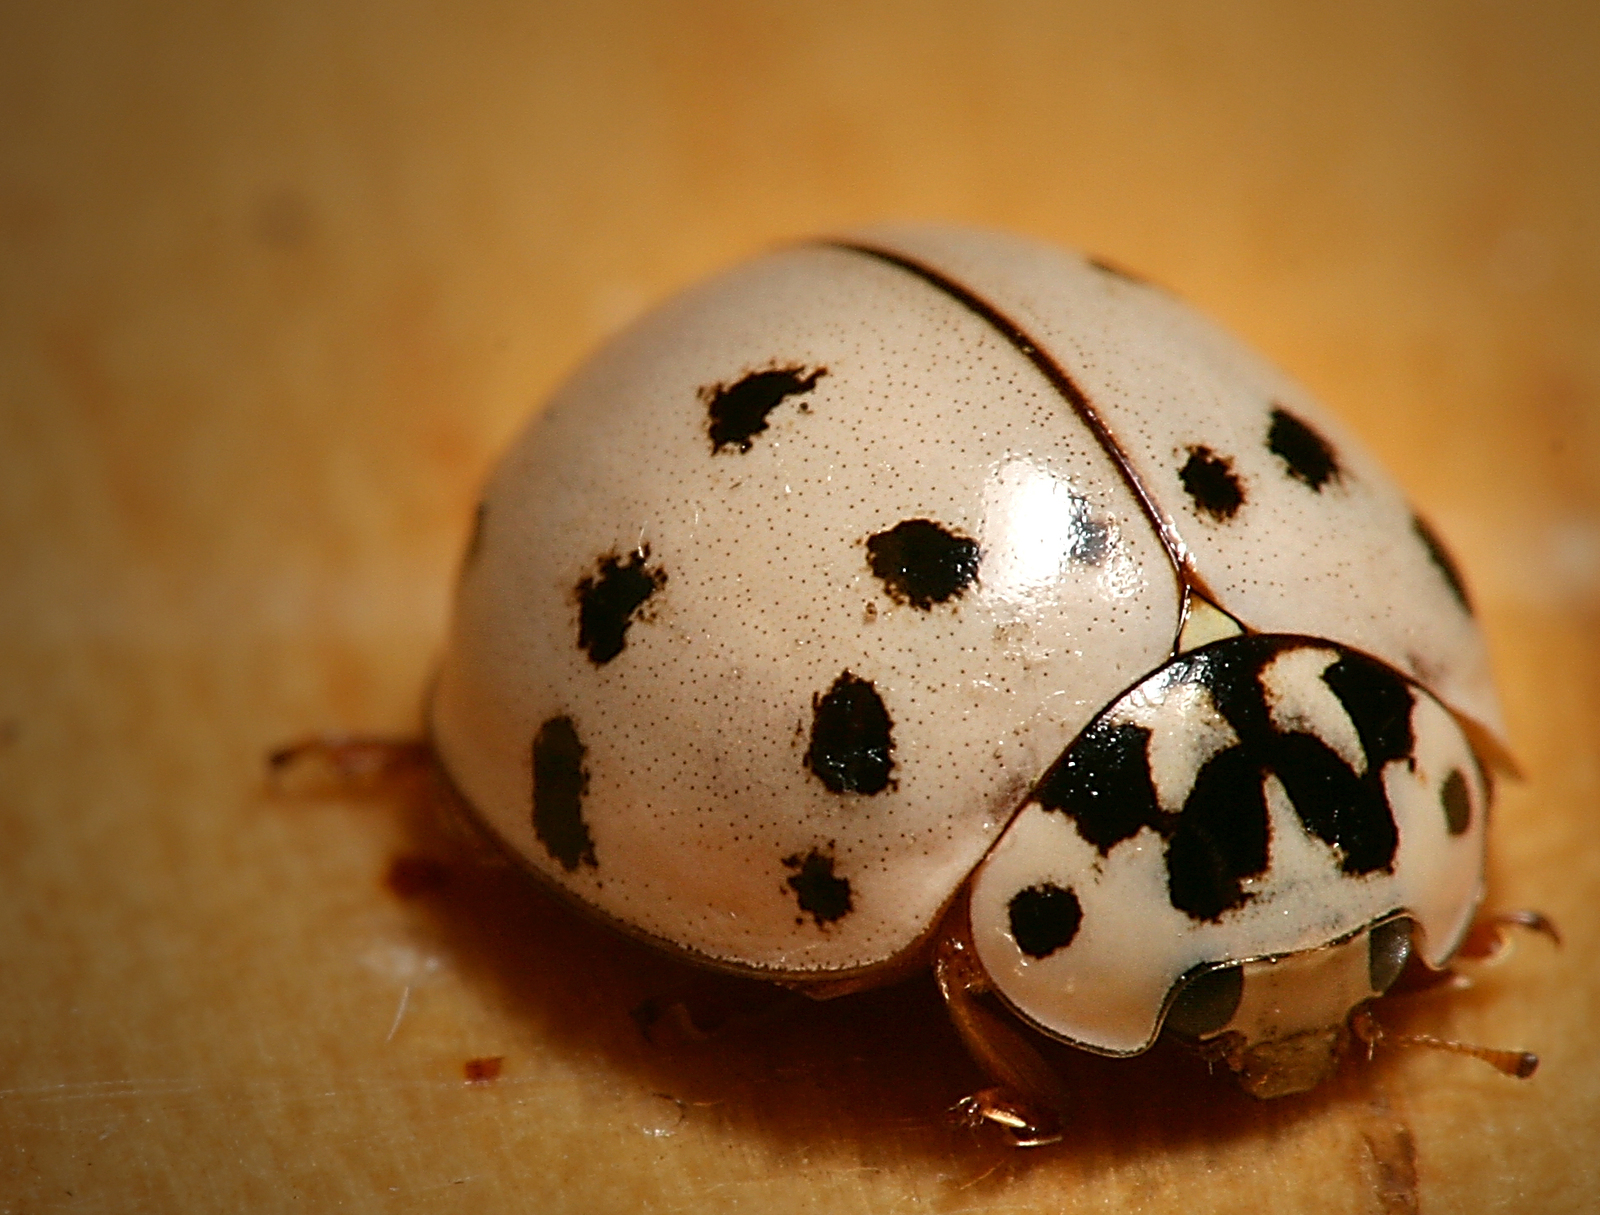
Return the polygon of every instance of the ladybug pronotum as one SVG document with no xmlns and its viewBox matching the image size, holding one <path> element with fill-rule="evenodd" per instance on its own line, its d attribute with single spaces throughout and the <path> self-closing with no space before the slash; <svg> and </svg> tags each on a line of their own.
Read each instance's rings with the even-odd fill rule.
<svg viewBox="0 0 1600 1215">
<path fill-rule="evenodd" d="M 604 922 L 697 962 L 829 995 L 875 986 L 931 963 L 963 1039 L 996 1084 L 965 1104 L 1029 1144 L 1055 1138 L 1064 1094 L 1032 1044 L 984 993 L 1046 1036 L 1104 1055 L 1138 1055 L 1164 1030 L 1224 1062 L 1259 1097 L 1305 1090 L 1329 1074 L 1366 1007 L 1409 964 L 1441 970 L 1459 948 L 1482 897 L 1486 822 L 1503 727 L 1484 646 L 1459 571 L 1375 460 L 1302 389 L 1166 292 L 1083 257 L 992 233 L 908 227 L 786 249 L 694 288 L 632 326 L 577 372 L 504 459 L 489 485 L 461 574 L 452 633 L 429 713 L 437 756 L 474 815 L 529 870 Z"/>
</svg>

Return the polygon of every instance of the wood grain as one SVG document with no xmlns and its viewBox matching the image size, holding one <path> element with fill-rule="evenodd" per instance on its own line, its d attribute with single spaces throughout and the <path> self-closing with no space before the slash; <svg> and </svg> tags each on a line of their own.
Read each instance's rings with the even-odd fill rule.
<svg viewBox="0 0 1600 1215">
<path fill-rule="evenodd" d="M 0 11 L 0 1138 L 0 1211 L 1052 1211 L 1563 1212 L 1600 1204 L 1600 854 L 1592 826 L 1600 788 L 1600 16 L 1593 5 L 766 4 L 84 3 Z M 261 792 L 268 749 L 312 729 L 411 729 L 442 633 L 453 565 L 487 466 L 528 412 L 603 334 L 680 285 L 774 242 L 882 218 L 938 219 L 1008 227 L 1091 250 L 1173 287 L 1263 348 L 1345 416 L 1394 468 L 1460 555 L 1491 636 L 1525 780 L 1505 790 L 1493 831 L 1493 901 L 1547 910 L 1567 935 L 1560 952 L 1532 939 L 1468 990 L 1395 1013 L 1410 1028 L 1540 1051 L 1544 1067 L 1524 1084 L 1452 1057 L 1384 1052 L 1313 1095 L 1258 1105 L 1177 1054 L 1118 1064 L 1060 1052 L 1082 1107 L 1060 1148 L 1017 1154 L 949 1126 L 941 1111 L 977 1081 L 925 982 L 826 1004 L 696 977 L 572 918 L 437 823 L 424 788 L 391 798 L 284 802 Z M 717 1033 L 633 1014 L 686 995 L 728 1015 Z M 466 1083 L 468 1060 L 504 1057 L 498 1079 Z M 407 880 L 385 881 L 396 855 L 430 859 Z"/>
</svg>

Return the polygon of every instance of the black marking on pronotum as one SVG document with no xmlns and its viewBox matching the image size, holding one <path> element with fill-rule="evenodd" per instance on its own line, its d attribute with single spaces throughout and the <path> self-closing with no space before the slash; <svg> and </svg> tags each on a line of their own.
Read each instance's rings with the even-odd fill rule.
<svg viewBox="0 0 1600 1215">
<path fill-rule="evenodd" d="M 1470 793 L 1463 773 L 1458 769 L 1451 769 L 1441 788 L 1441 803 L 1445 814 L 1447 829 L 1450 835 L 1460 835 L 1466 832 L 1471 823 L 1472 805 Z"/>
<path fill-rule="evenodd" d="M 558 716 L 545 721 L 532 743 L 533 795 L 533 827 L 537 837 L 555 859 L 570 873 L 581 864 L 597 866 L 594 845 L 582 816 L 582 805 L 590 777 L 582 764 L 586 751 L 570 717 Z"/>
<path fill-rule="evenodd" d="M 1319 493 L 1329 481 L 1342 481 L 1343 471 L 1333 447 L 1316 431 L 1297 417 L 1280 407 L 1272 409 L 1267 442 L 1270 451 L 1282 460 L 1289 475 Z"/>
<path fill-rule="evenodd" d="M 813 720 L 810 742 L 804 761 L 833 793 L 877 794 L 890 786 L 893 763 L 892 722 L 882 699 L 871 681 L 859 678 L 846 669 L 826 693 L 813 697 Z"/>
<path fill-rule="evenodd" d="M 1424 546 L 1430 559 L 1444 578 L 1453 596 L 1465 611 L 1472 613 L 1473 607 L 1459 568 L 1449 552 L 1437 535 L 1420 516 L 1413 515 L 1412 522 L 1413 530 Z"/>
<path fill-rule="evenodd" d="M 1188 448 L 1189 458 L 1177 474 L 1184 488 L 1200 511 L 1217 521 L 1227 521 L 1235 515 L 1245 500 L 1243 487 L 1227 458 L 1219 456 L 1208 447 L 1196 445 Z"/>
<path fill-rule="evenodd" d="M 1216 598 L 1186 558 L 1187 549 L 1174 524 L 1157 508 L 1155 500 L 1103 418 L 1062 366 L 1017 323 L 984 298 L 930 266 L 898 252 L 870 244 L 831 241 L 833 247 L 872 257 L 912 274 L 947 295 L 992 326 L 1040 372 L 1088 428 L 1119 473 L 1161 541 L 1180 578 L 1210 598 Z"/>
<path fill-rule="evenodd" d="M 891 598 L 925 611 L 960 594 L 977 579 L 979 552 L 976 542 L 927 519 L 911 519 L 867 538 L 868 563 L 874 575 L 883 582 Z"/>
<path fill-rule="evenodd" d="M 709 433 L 714 454 L 726 448 L 737 447 L 740 452 L 750 452 L 755 435 L 767 430 L 769 414 L 786 398 L 809 393 L 827 370 L 820 367 L 808 369 L 798 364 L 752 372 L 731 384 L 713 384 L 700 389 L 701 399 L 707 403 L 709 415 Z"/>
<path fill-rule="evenodd" d="M 576 587 L 579 604 L 579 645 L 596 665 L 603 665 L 617 656 L 625 646 L 627 630 L 639 609 L 666 582 L 666 574 L 660 568 L 648 568 L 649 547 L 645 546 L 622 557 L 612 554 L 600 559 L 596 575 L 583 578 Z"/>
<path fill-rule="evenodd" d="M 1322 839 L 1342 852 L 1342 871 L 1355 875 L 1392 870 L 1399 837 L 1382 776 L 1385 765 L 1396 760 L 1413 761 L 1415 741 L 1411 720 L 1416 698 L 1408 682 L 1375 660 L 1346 651 L 1322 673 L 1322 681 L 1335 693 L 1355 727 L 1367 762 L 1364 774 L 1344 788 L 1349 767 L 1339 760 L 1338 775 L 1315 787 L 1302 777 L 1297 785 L 1286 778 L 1284 782 L 1303 822 Z M 1303 739 L 1308 735 L 1287 735 L 1288 739 Z"/>
<path fill-rule="evenodd" d="M 1242 883 L 1265 872 L 1268 866 L 1270 825 L 1260 761 L 1243 746 L 1235 746 L 1217 753 L 1203 765 L 1175 823 L 1169 829 L 1166 860 L 1170 903 L 1196 920 L 1218 920 L 1224 912 L 1240 907 L 1252 897 Z"/>
<path fill-rule="evenodd" d="M 1243 635 L 1213 644 L 1176 659 L 1157 675 L 1163 685 L 1202 684 L 1239 740 L 1204 761 L 1181 807 L 1169 814 L 1158 803 L 1149 768 L 1149 729 L 1115 717 L 1115 706 L 1095 720 L 1054 763 L 1031 795 L 1043 809 L 1071 816 L 1081 837 L 1103 855 L 1147 828 L 1163 839 L 1171 905 L 1198 920 L 1215 920 L 1253 897 L 1244 884 L 1268 870 L 1271 841 L 1265 782 L 1269 775 L 1279 779 L 1305 829 L 1336 850 L 1342 871 L 1353 876 L 1391 870 L 1399 838 L 1381 775 L 1388 762 L 1411 759 L 1413 691 L 1403 678 L 1376 661 L 1321 641 L 1273 635 Z M 1338 654 L 1321 675 L 1352 721 L 1366 756 L 1363 772 L 1357 772 L 1322 739 L 1308 733 L 1281 730 L 1275 725 L 1260 674 L 1282 652 L 1304 646 L 1333 649 Z"/>
<path fill-rule="evenodd" d="M 1411 719 L 1415 695 L 1406 681 L 1377 661 L 1347 651 L 1323 672 L 1322 679 L 1341 701 L 1357 730 L 1369 767 L 1383 765 L 1393 760 L 1410 758 L 1415 742 Z"/>
<path fill-rule="evenodd" d="M 1151 778 L 1147 755 L 1149 729 L 1132 723 L 1099 721 L 1093 723 L 1047 772 L 1034 791 L 1033 797 L 1044 809 L 1064 811 L 1075 821 L 1079 834 L 1104 856 L 1115 846 L 1147 827 L 1159 829 L 1162 817 Z"/>
<path fill-rule="evenodd" d="M 798 853 L 782 858 L 782 865 L 795 871 L 785 882 L 796 894 L 801 911 L 810 914 L 818 927 L 837 921 L 853 909 L 851 883 L 834 872 L 835 862 L 832 856 L 813 848 L 803 858 Z"/>
<path fill-rule="evenodd" d="M 1170 903 L 1193 918 L 1214 920 L 1248 900 L 1242 882 L 1266 870 L 1268 821 L 1260 764 L 1238 746 L 1218 753 L 1202 767 L 1180 813 L 1164 814 L 1158 804 L 1148 763 L 1148 728 L 1101 718 L 1085 730 L 1036 787 L 1033 797 L 1044 809 L 1062 811 L 1074 820 L 1079 834 L 1103 855 L 1148 827 L 1168 842 L 1166 858 Z"/>
<path fill-rule="evenodd" d="M 1312 833 L 1339 852 L 1341 871 L 1354 876 L 1391 870 L 1398 843 L 1398 833 L 1381 779 L 1369 779 L 1371 772 L 1359 777 L 1333 749 L 1314 735 L 1302 733 L 1281 734 L 1276 750 L 1274 771 L 1282 781 L 1302 823 Z"/>
<path fill-rule="evenodd" d="M 1014 894 L 1007 904 L 1010 934 L 1022 952 L 1037 959 L 1042 959 L 1071 944 L 1077 934 L 1082 918 L 1082 907 L 1074 891 L 1049 882 L 1044 882 L 1029 887 Z"/>
<path fill-rule="evenodd" d="M 1340 853 L 1341 871 L 1356 876 L 1392 869 L 1399 836 L 1381 773 L 1388 762 L 1411 758 L 1413 692 L 1402 677 L 1377 661 L 1343 649 L 1320 676 L 1342 704 L 1364 746 L 1365 770 L 1360 776 L 1323 740 L 1309 733 L 1279 731 L 1271 722 L 1259 676 L 1263 667 L 1277 654 L 1309 643 L 1281 637 L 1242 637 L 1200 652 L 1203 682 L 1211 687 L 1214 702 L 1247 748 L 1258 757 L 1262 772 L 1277 775 L 1305 828 Z"/>
</svg>

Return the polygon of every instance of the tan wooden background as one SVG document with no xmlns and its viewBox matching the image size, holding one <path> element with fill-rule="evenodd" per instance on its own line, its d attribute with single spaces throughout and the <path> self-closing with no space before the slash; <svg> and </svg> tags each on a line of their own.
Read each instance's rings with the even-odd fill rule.
<svg viewBox="0 0 1600 1215">
<path fill-rule="evenodd" d="M 1600 7 L 1574 4 L 641 3 L 11 2 L 0 8 L 0 1211 L 720 1212 L 1593 1211 L 1600 1196 Z M 1494 831 L 1494 902 L 1544 907 L 1567 931 L 1562 951 L 1531 939 L 1466 992 L 1395 1015 L 1411 1027 L 1541 1051 L 1545 1067 L 1526 1084 L 1444 1055 L 1382 1055 L 1316 1095 L 1257 1106 L 1182 1057 L 1062 1062 L 1084 1103 L 1060 1149 L 1016 1155 L 946 1126 L 939 1111 L 976 1081 L 924 983 L 826 1006 L 726 990 L 745 1009 L 705 1042 L 667 1024 L 646 1040 L 629 1011 L 678 992 L 684 973 L 577 921 L 433 832 L 414 797 L 281 802 L 261 793 L 267 749 L 310 729 L 407 730 L 438 650 L 456 552 L 487 465 L 534 405 L 610 329 L 680 285 L 777 241 L 881 217 L 980 222 L 1086 247 L 1172 286 L 1264 348 L 1357 426 L 1459 550 L 1491 635 L 1526 782 L 1506 790 Z M 401 853 L 442 862 L 443 888 L 398 895 L 383 876 Z M 498 1081 L 464 1084 L 466 1060 L 504 1056 Z"/>
</svg>

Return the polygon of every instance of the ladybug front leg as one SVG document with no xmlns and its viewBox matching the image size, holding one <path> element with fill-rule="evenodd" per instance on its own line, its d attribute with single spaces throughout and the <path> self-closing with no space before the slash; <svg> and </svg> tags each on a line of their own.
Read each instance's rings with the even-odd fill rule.
<svg viewBox="0 0 1600 1215">
<path fill-rule="evenodd" d="M 1510 929 L 1519 929 L 1543 935 L 1559 947 L 1562 942 L 1559 930 L 1549 917 L 1535 910 L 1522 909 L 1497 913 L 1480 912 L 1469 927 L 1449 964 L 1438 970 L 1431 969 L 1414 953 L 1410 955 L 1404 970 L 1389 990 L 1389 994 L 1397 996 L 1412 995 L 1445 986 L 1458 987 L 1469 986 L 1472 979 L 1455 968 L 1454 963 L 1467 962 L 1494 963 L 1507 957 L 1513 938 Z"/>
<path fill-rule="evenodd" d="M 996 1084 L 965 1097 L 953 1108 L 969 1126 L 988 1121 L 1004 1127 L 1017 1147 L 1043 1146 L 1062 1139 L 1061 1114 L 1067 1105 L 1067 1092 L 1056 1073 L 1017 1027 L 985 1006 L 979 998 L 993 988 L 974 951 L 966 927 L 964 907 L 951 914 L 935 952 L 934 972 L 952 1021 L 970 1055 Z"/>
<path fill-rule="evenodd" d="M 1501 956 L 1510 945 L 1511 935 L 1507 930 L 1515 928 L 1529 931 L 1548 937 L 1557 947 L 1562 943 L 1559 931 L 1551 919 L 1542 913 L 1531 909 L 1521 909 L 1507 912 L 1480 914 L 1471 924 L 1455 956 L 1462 959 L 1487 961 Z"/>
</svg>

